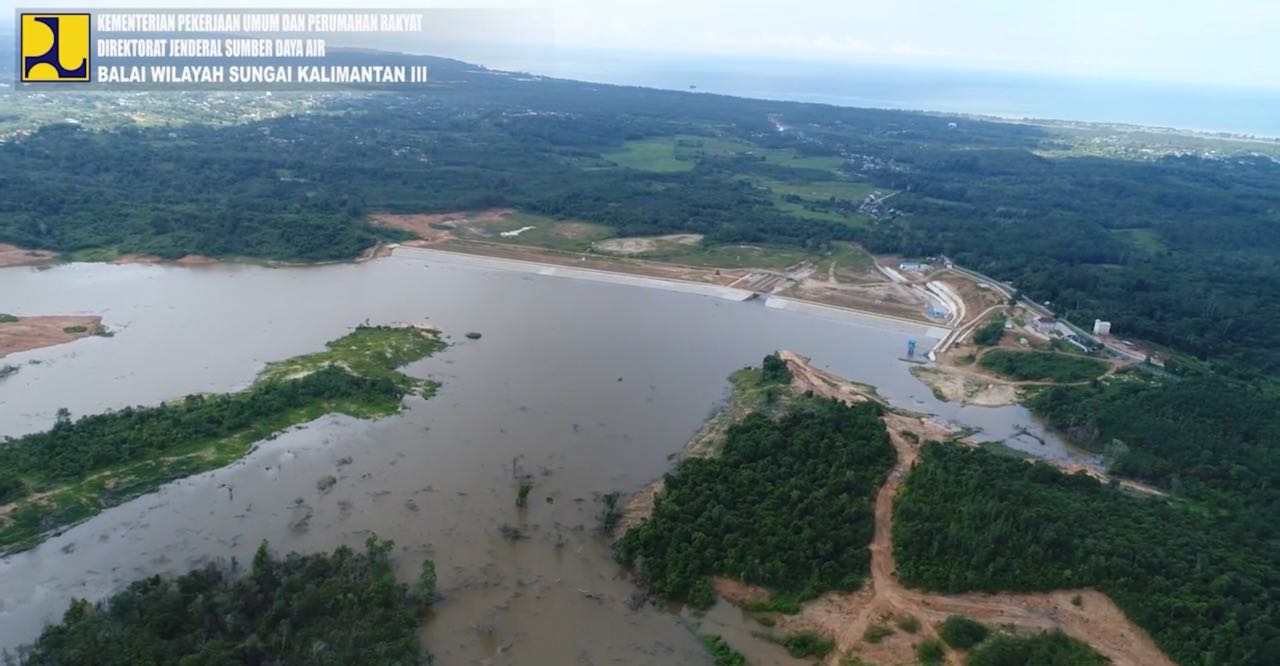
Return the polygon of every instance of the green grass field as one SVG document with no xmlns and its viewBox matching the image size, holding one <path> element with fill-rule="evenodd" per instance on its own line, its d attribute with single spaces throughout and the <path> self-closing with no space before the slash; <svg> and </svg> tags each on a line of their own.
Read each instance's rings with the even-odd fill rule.
<svg viewBox="0 0 1280 666">
<path fill-rule="evenodd" d="M 874 264 L 873 257 L 858 245 L 838 243 L 829 254 L 823 256 L 816 264 L 817 271 L 821 274 L 826 274 L 834 263 L 836 272 L 861 273 L 872 269 Z"/>
<path fill-rule="evenodd" d="M 889 192 L 864 182 L 833 180 L 809 182 L 791 182 L 768 178 L 752 178 L 751 181 L 758 186 L 767 188 L 779 195 L 795 195 L 811 201 L 825 201 L 832 198 L 860 202 L 869 194 L 879 191 L 885 194 Z"/>
<path fill-rule="evenodd" d="M 487 235 L 483 240 L 519 245 L 535 246 L 555 250 L 571 252 L 585 252 L 590 250 L 593 243 L 612 237 L 615 232 L 605 225 L 584 222 L 556 220 L 552 218 L 526 213 L 512 213 L 500 222 L 484 225 L 483 229 Z M 525 227 L 535 227 L 524 231 L 515 236 L 502 236 L 501 233 L 520 230 Z"/>
<path fill-rule="evenodd" d="M 618 166 L 637 170 L 664 173 L 679 172 L 692 170 L 696 165 L 696 158 L 686 155 L 676 156 L 677 137 L 663 137 L 626 142 L 620 150 L 605 153 L 603 157 Z"/>
<path fill-rule="evenodd" d="M 1014 351 L 1003 349 L 995 349 L 982 356 L 978 364 L 983 368 L 1005 377 L 1018 381 L 1036 381 L 1081 382 L 1096 378 L 1106 371 L 1108 365 L 1099 359 L 1082 356 L 1050 352 Z"/>
<path fill-rule="evenodd" d="M 752 177 L 744 179 L 753 185 L 770 191 L 774 206 L 783 213 L 802 218 L 829 221 L 856 227 L 866 227 L 871 220 L 866 215 L 838 210 L 825 210 L 807 206 L 805 202 L 811 202 L 819 207 L 832 199 L 854 202 L 860 202 L 873 192 L 882 191 L 865 182 L 838 180 L 822 180 L 806 182 L 795 182 L 763 177 Z M 788 201 L 787 196 L 800 197 L 804 202 Z"/>
<path fill-rule="evenodd" d="M 626 142 L 620 149 L 604 153 L 602 158 L 620 167 L 660 173 L 671 173 L 691 170 L 704 158 L 743 156 L 761 156 L 767 163 L 787 167 L 837 173 L 844 162 L 842 158 L 832 156 L 802 157 L 791 149 L 767 149 L 736 140 L 688 135 L 666 136 Z"/>
<path fill-rule="evenodd" d="M 832 156 L 823 156 L 801 157 L 791 150 L 779 149 L 757 150 L 765 157 L 765 161 L 771 164 L 799 169 L 803 169 L 838 172 L 844 163 L 843 158 Z"/>
<path fill-rule="evenodd" d="M 774 205 L 779 211 L 795 217 L 834 222 L 855 227 L 867 227 L 870 223 L 870 218 L 864 215 L 856 213 L 844 213 L 835 211 L 819 210 L 808 208 L 804 204 L 785 201 L 779 196 L 774 196 L 773 201 Z"/>
<path fill-rule="evenodd" d="M 649 258 L 672 263 L 715 268 L 762 268 L 783 269 L 802 261 L 808 256 L 798 248 L 774 246 L 717 245 L 704 248 L 690 248 L 686 251 L 669 254 L 646 256 Z"/>
</svg>

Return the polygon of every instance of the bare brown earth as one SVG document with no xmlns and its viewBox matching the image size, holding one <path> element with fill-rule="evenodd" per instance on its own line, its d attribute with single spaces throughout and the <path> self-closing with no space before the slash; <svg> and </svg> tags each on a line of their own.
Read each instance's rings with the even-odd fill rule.
<svg viewBox="0 0 1280 666">
<path fill-rule="evenodd" d="M 780 290 L 780 294 L 802 299 L 854 309 L 867 310 L 922 321 L 928 321 L 923 314 L 929 304 L 910 286 L 890 281 L 869 263 L 842 261 L 838 258 L 827 262 L 820 262 L 814 266 L 815 270 Z M 821 263 L 828 263 L 824 270 Z"/>
<path fill-rule="evenodd" d="M 0 243 L 0 268 L 27 265 L 37 265 L 47 263 L 56 259 L 58 255 L 50 251 L 24 249 L 10 244 Z"/>
<path fill-rule="evenodd" d="M 138 254 L 124 254 L 108 262 L 117 265 L 136 264 L 148 265 L 163 264 L 185 266 L 198 266 L 218 263 L 218 259 L 200 255 L 185 255 L 177 259 L 169 260 L 154 255 Z"/>
<path fill-rule="evenodd" d="M 693 246 L 698 244 L 704 237 L 699 234 L 674 234 L 661 236 L 647 237 L 613 238 L 597 242 L 593 245 L 594 249 L 611 254 L 625 255 L 627 256 L 649 254 L 660 250 L 665 247 Z"/>
<path fill-rule="evenodd" d="M 1106 595 L 1092 589 L 1062 590 L 1036 594 L 936 594 L 906 588 L 897 580 L 892 541 L 893 503 L 902 481 L 919 456 L 919 441 L 947 441 L 962 445 L 974 445 L 962 439 L 962 433 L 926 415 L 888 408 L 883 418 L 898 459 L 876 497 L 870 581 L 855 593 L 829 593 L 805 604 L 799 614 L 775 616 L 776 628 L 784 633 L 812 631 L 836 640 L 837 648 L 824 663 L 835 666 L 852 656 L 873 664 L 915 663 L 915 647 L 922 638 L 936 637 L 936 626 L 951 615 L 963 615 L 995 628 L 1024 632 L 1059 629 L 1085 642 L 1119 666 L 1174 666 L 1143 630 L 1131 622 Z M 808 359 L 789 351 L 779 352 L 793 373 L 792 389 L 852 403 L 870 400 L 882 403 L 872 387 L 847 380 L 812 365 Z M 691 441 L 684 455 L 712 455 L 729 424 L 741 414 L 714 417 Z M 734 603 L 766 599 L 770 590 L 717 576 L 712 583 L 722 598 Z M 661 484 L 659 480 L 629 499 L 623 531 L 648 517 Z M 895 630 L 876 644 L 863 640 L 864 633 L 875 624 Z M 910 617 L 920 621 L 920 629 L 914 635 L 897 628 L 894 622 Z M 948 664 L 963 665 L 964 653 L 952 650 L 947 653 Z"/>
<path fill-rule="evenodd" d="M 874 663 L 911 663 L 914 659 L 914 647 L 919 637 L 934 635 L 934 626 L 956 613 L 993 626 L 1010 625 L 1020 631 L 1038 631 L 1058 628 L 1090 645 L 1118 666 L 1173 666 L 1143 630 L 1132 623 L 1107 596 L 1093 589 L 1063 590 L 1038 594 L 978 594 L 942 595 L 908 589 L 898 582 L 892 544 L 892 506 L 901 482 L 918 457 L 918 446 L 913 439 L 945 441 L 953 436 L 944 426 L 918 415 L 887 412 L 884 419 L 897 455 L 896 464 L 877 496 L 875 505 L 876 527 L 872 546 L 871 581 L 855 594 L 827 594 L 806 605 L 798 615 L 781 617 L 778 625 L 789 631 L 810 630 L 835 638 L 839 651 L 827 661 L 832 665 L 851 654 Z M 865 388 L 811 367 L 803 356 L 784 354 L 798 387 L 832 397 L 853 396 L 850 400 L 867 399 Z M 913 636 L 900 630 L 874 644 L 863 641 L 863 633 L 873 624 L 891 626 L 894 619 L 910 616 L 922 621 L 921 631 Z M 961 654 L 951 652 L 948 663 L 962 664 Z M 1071 601 L 1077 594 L 1082 602 L 1078 606 Z"/>
<path fill-rule="evenodd" d="M 61 344 L 99 333 L 102 329 L 100 316 L 35 316 L 31 317 L 19 317 L 18 321 L 0 323 L 0 359 L 9 354 Z M 65 328 L 84 327 L 85 332 L 67 332 Z"/>
<path fill-rule="evenodd" d="M 952 288 L 964 299 L 968 312 L 975 317 L 982 311 L 988 308 L 1005 304 L 1008 300 L 1001 291 L 989 287 L 985 288 L 979 287 L 977 282 L 965 275 L 948 270 L 944 270 L 931 277 L 945 283 Z M 970 320 L 966 319 L 962 324 Z"/>
<path fill-rule="evenodd" d="M 424 241 L 431 242 L 438 242 L 454 237 L 453 232 L 446 228 L 438 228 L 442 225 L 455 225 L 466 222 L 496 222 L 516 211 L 512 209 L 500 208 L 472 212 L 462 211 L 433 214 L 377 214 L 370 216 L 370 222 L 375 225 L 404 231 L 414 234 Z"/>
<path fill-rule="evenodd" d="M 996 380 L 989 380 L 966 373 L 958 372 L 956 368 L 944 367 L 912 366 L 910 373 L 948 401 L 981 406 L 999 406 L 1016 404 L 1021 400 L 1016 386 L 1010 383 Z"/>
<path fill-rule="evenodd" d="M 419 239 L 403 244 L 465 253 L 621 273 L 730 286 L 749 282 L 751 277 L 773 274 L 783 277 L 785 272 L 763 268 L 711 268 L 644 259 L 646 253 L 697 243 L 700 238 L 695 233 L 641 238 L 606 239 L 593 245 L 600 252 L 565 252 L 507 241 L 495 242 L 486 239 L 485 225 L 501 221 L 516 211 L 507 208 L 431 214 L 376 214 L 370 217 L 371 224 L 414 233 Z M 833 263 L 826 272 L 799 277 L 786 276 L 785 284 L 775 293 L 816 303 L 899 317 L 933 324 L 923 314 L 926 303 L 908 287 L 889 282 L 875 270 L 848 270 Z M 561 227 L 571 223 L 559 222 Z"/>
<path fill-rule="evenodd" d="M 779 293 L 801 299 L 853 309 L 872 311 L 926 322 L 922 314 L 927 305 L 920 297 L 905 286 L 889 282 L 878 276 L 869 276 L 863 281 L 832 279 L 828 276 L 813 275 Z"/>
</svg>

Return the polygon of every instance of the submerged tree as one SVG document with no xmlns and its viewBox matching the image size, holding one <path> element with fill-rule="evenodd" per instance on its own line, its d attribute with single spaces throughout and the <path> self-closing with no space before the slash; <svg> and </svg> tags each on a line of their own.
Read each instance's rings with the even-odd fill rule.
<svg viewBox="0 0 1280 666">
<path fill-rule="evenodd" d="M 175 578 L 155 576 L 138 581 L 96 605 L 75 599 L 59 623 L 47 627 L 20 663 L 29 666 L 91 664 L 106 666 L 134 666 L 140 664 L 218 665 L 231 663 L 256 665 L 299 664 L 334 666 L 361 663 L 418 666 L 432 662 L 418 641 L 419 618 L 435 597 L 435 570 L 432 562 L 425 562 L 415 585 L 397 582 L 390 557 L 393 543 L 370 537 L 362 553 L 343 546 L 328 554 L 274 556 L 264 544 L 256 553 L 249 571 L 240 576 L 235 566 L 210 565 Z"/>
</svg>

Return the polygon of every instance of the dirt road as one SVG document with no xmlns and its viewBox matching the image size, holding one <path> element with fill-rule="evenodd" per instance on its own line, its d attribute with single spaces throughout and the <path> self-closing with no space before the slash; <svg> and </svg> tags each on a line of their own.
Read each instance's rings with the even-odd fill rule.
<svg viewBox="0 0 1280 666">
<path fill-rule="evenodd" d="M 1093 589 L 1063 590 L 1038 594 L 980 594 L 940 595 L 909 589 L 898 582 L 892 544 L 892 509 L 900 484 L 918 457 L 918 445 L 902 433 L 913 432 L 922 440 L 945 440 L 949 434 L 944 427 L 921 416 L 889 412 L 884 417 L 898 460 L 877 495 L 875 506 L 875 532 L 871 548 L 871 578 L 868 585 L 854 594 L 828 594 L 809 604 L 798 615 L 782 618 L 779 624 L 789 630 L 813 630 L 835 638 L 839 649 L 827 662 L 837 665 L 842 657 L 852 654 L 875 663 L 913 662 L 917 640 L 935 634 L 934 626 L 956 613 L 992 626 L 1011 625 L 1026 632 L 1058 628 L 1085 642 L 1119 666 L 1174 666 L 1143 630 L 1132 623 L 1107 596 Z M 811 367 L 803 357 L 784 352 L 798 387 L 832 397 L 865 395 L 863 388 Z M 893 620 L 911 616 L 923 623 L 916 635 L 898 631 L 874 644 L 863 640 L 864 633 L 871 625 L 893 626 Z M 948 656 L 949 664 L 962 664 L 962 656 L 952 651 Z M 1078 595 L 1079 605 L 1071 600 Z"/>
</svg>

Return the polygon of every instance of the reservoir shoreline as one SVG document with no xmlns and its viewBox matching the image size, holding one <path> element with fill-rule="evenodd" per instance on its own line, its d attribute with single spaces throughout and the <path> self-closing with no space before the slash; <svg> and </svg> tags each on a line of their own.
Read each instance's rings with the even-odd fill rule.
<svg viewBox="0 0 1280 666">
<path fill-rule="evenodd" d="M 422 632 L 442 666 L 489 660 L 494 664 L 629 661 L 642 664 L 699 663 L 705 652 L 681 619 L 653 607 L 633 608 L 631 582 L 621 576 L 604 540 L 594 533 L 604 493 L 637 490 L 670 469 L 670 460 L 726 396 L 726 376 L 779 348 L 794 349 L 835 373 L 877 386 L 893 404 L 988 433 L 984 439 L 1002 439 L 1024 426 L 1044 432 L 1022 407 L 970 408 L 938 402 L 899 359 L 908 342 L 928 327 L 836 311 L 779 308 L 675 288 L 649 288 L 649 282 L 566 275 L 560 267 L 479 263 L 456 254 L 399 250 L 381 261 L 296 268 L 219 264 L 198 267 L 65 263 L 43 270 L 0 270 L 0 288 L 16 311 L 98 312 L 118 335 L 14 355 L 23 370 L 0 383 L 0 433 L 12 435 L 48 430 L 61 406 L 80 416 L 197 393 L 222 393 L 245 387 L 267 362 L 317 350 L 356 323 L 422 322 L 455 333 L 447 351 L 404 368 L 409 376 L 438 378 L 442 388 L 433 399 L 406 398 L 403 412 L 371 422 L 331 415 L 287 431 L 231 465 L 169 483 L 158 491 L 113 507 L 25 552 L 0 559 L 0 648 L 27 643 L 75 597 L 99 600 L 139 577 L 180 573 L 217 559 L 247 560 L 264 539 L 277 551 L 318 552 L 362 544 L 371 533 L 395 540 L 408 572 L 427 557 L 437 562 L 444 599 Z M 1048 457 L 1072 456 L 1047 432 L 1044 443 L 1027 443 L 1028 451 Z M 526 506 L 517 506 L 514 473 L 533 482 Z M 463 330 L 484 333 L 478 341 L 463 338 Z"/>
</svg>

